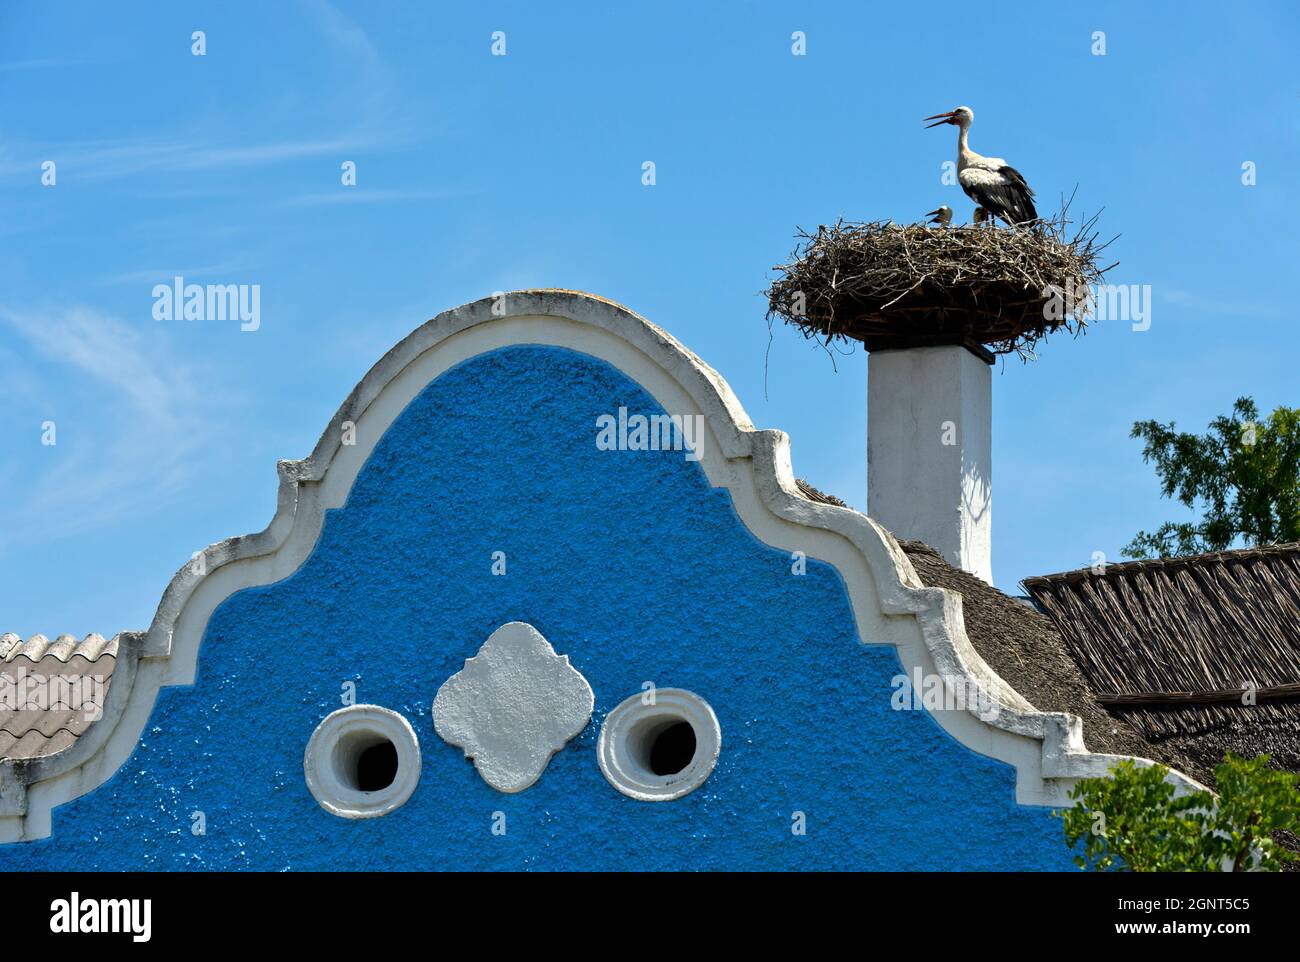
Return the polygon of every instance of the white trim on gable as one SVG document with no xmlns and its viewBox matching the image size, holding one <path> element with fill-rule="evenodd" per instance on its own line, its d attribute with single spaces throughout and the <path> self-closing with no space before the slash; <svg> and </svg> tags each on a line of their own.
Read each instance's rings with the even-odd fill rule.
<svg viewBox="0 0 1300 962">
<path fill-rule="evenodd" d="M 486 298 L 440 314 L 397 344 L 365 376 L 342 405 L 306 460 L 280 462 L 277 511 L 265 531 L 219 542 L 202 551 L 204 565 L 188 564 L 171 580 L 147 633 L 123 636 L 104 714 L 69 750 L 44 758 L 0 763 L 0 843 L 48 837 L 52 809 L 101 785 L 133 752 L 163 685 L 191 685 L 207 620 L 220 603 L 241 589 L 280 581 L 297 570 L 318 541 L 326 509 L 343 505 L 365 461 L 386 430 L 424 387 L 454 365 L 499 347 L 529 343 L 570 348 L 611 363 L 650 392 L 670 415 L 704 416 L 700 463 L 712 485 L 729 489 L 739 516 L 755 536 L 769 545 L 823 560 L 838 568 L 850 594 L 859 637 L 868 644 L 894 644 L 909 676 L 917 669 L 978 685 L 997 708 L 991 720 L 975 709 L 934 712 L 935 720 L 966 747 L 1016 767 L 1016 798 L 1020 804 L 1065 805 L 1075 779 L 1105 774 L 1118 757 L 1086 752 L 1078 717 L 1036 711 L 986 664 L 966 638 L 959 594 L 923 586 L 894 538 L 869 518 L 853 510 L 809 501 L 797 492 L 790 460 L 789 437 L 779 430 L 756 430 L 724 379 L 669 334 L 624 307 L 594 295 L 562 290 L 527 290 Z M 1179 773 L 1170 774 L 1181 791 L 1202 787 Z M 354 425 L 356 444 L 340 444 L 346 423 Z"/>
</svg>

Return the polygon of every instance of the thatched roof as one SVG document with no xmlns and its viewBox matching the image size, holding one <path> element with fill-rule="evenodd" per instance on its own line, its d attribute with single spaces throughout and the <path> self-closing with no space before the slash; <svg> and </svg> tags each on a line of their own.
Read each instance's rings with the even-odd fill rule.
<svg viewBox="0 0 1300 962">
<path fill-rule="evenodd" d="M 1289 667 L 1300 676 L 1300 607 L 1300 545 L 1109 566 L 1104 576 L 1079 571 L 1026 580 L 1024 584 L 1048 616 L 946 562 L 936 551 L 919 542 L 900 542 L 923 583 L 961 593 L 967 634 L 977 651 L 1002 678 L 1040 710 L 1069 712 L 1082 718 L 1084 743 L 1093 752 L 1142 756 L 1184 772 L 1209 787 L 1215 786 L 1214 770 L 1228 750 L 1245 758 L 1268 753 L 1276 767 L 1300 774 L 1300 699 L 1262 700 L 1255 707 L 1218 703 L 1153 707 L 1107 703 L 1103 696 L 1128 670 L 1133 678 L 1173 677 L 1171 665 L 1197 664 L 1199 645 L 1221 653 L 1208 656 L 1210 664 L 1234 663 L 1256 678 Z M 1238 630 L 1217 646 L 1212 633 L 1227 624 Z M 1281 843 L 1300 853 L 1300 838 L 1279 832 Z M 1273 633 L 1251 635 L 1249 625 L 1270 625 Z M 1183 630 L 1198 640 L 1194 646 L 1180 644 Z M 1103 621 L 1108 630 L 1091 635 L 1090 626 Z M 1103 645 L 1114 645 L 1116 654 L 1110 657 Z M 1213 605 L 1219 620 L 1207 620 Z M 1080 656 L 1086 646 L 1093 657 Z"/>
<path fill-rule="evenodd" d="M 803 496 L 815 502 L 842 507 L 848 507 L 847 503 L 839 498 L 821 491 L 805 480 L 796 478 L 796 487 Z"/>
<path fill-rule="evenodd" d="M 1027 601 L 1014 599 L 977 577 L 950 565 L 936 550 L 919 541 L 899 542 L 924 585 L 945 588 L 961 594 L 966 632 L 974 648 L 998 675 L 1039 710 L 1069 712 L 1083 719 L 1085 745 L 1094 752 L 1155 757 L 1153 746 L 1124 719 L 1114 716 L 1099 704 L 1083 673 L 1069 655 L 1054 624 Z M 1187 769 L 1189 760 L 1181 756 L 1167 763 Z"/>
<path fill-rule="evenodd" d="M 1159 724 L 1152 724 L 1149 712 L 1130 705 L 1107 704 L 1086 662 L 1079 660 L 1069 626 L 1058 613 L 1050 618 L 1032 607 L 1033 602 L 1010 597 L 976 577 L 949 565 L 936 551 L 919 542 L 900 542 L 923 583 L 955 591 L 962 596 L 967 636 L 980 655 L 1009 684 L 1039 710 L 1070 712 L 1082 718 L 1085 745 L 1093 752 L 1144 756 L 1178 769 L 1209 785 L 1214 785 L 1214 769 L 1227 750 L 1249 757 L 1266 752 L 1279 767 L 1300 773 L 1300 722 L 1297 701 L 1262 701 L 1253 708 L 1218 704 L 1192 707 L 1209 715 L 1205 718 L 1188 718 L 1186 707 L 1160 708 Z M 1264 549 L 1248 554 L 1286 554 L 1288 549 Z M 1290 546 L 1291 563 L 1300 552 L 1300 546 Z M 1044 582 L 1063 576 L 1026 580 L 1026 584 Z M 1300 631 L 1299 620 L 1291 626 L 1292 638 Z M 1137 565 L 1116 565 L 1111 568 L 1133 568 Z M 1144 650 L 1130 642 L 1129 650 Z M 1159 660 L 1154 650 L 1147 660 Z"/>
<path fill-rule="evenodd" d="M 949 564 L 936 550 L 919 541 L 899 542 L 922 583 L 960 594 L 966 633 L 975 650 L 1001 678 L 1039 710 L 1067 712 L 1082 718 L 1084 744 L 1092 752 L 1149 758 L 1185 773 L 1208 787 L 1215 787 L 1215 769 L 1228 751 L 1247 758 L 1267 753 L 1276 767 L 1300 774 L 1300 696 L 1264 696 L 1253 706 L 1241 705 L 1239 682 L 1232 702 L 1208 700 L 1153 704 L 1108 698 L 1118 693 L 1143 694 L 1151 684 L 1172 684 L 1186 695 L 1213 694 L 1236 675 L 1276 687 L 1300 681 L 1300 543 L 1190 557 L 1110 565 L 1101 573 L 1077 571 L 1024 580 L 1033 600 L 1012 598 L 980 579 Z M 843 503 L 799 479 L 799 491 L 816 502 Z M 1300 853 L 1300 837 L 1277 832 L 1279 842 Z"/>
<path fill-rule="evenodd" d="M 1062 327 L 1078 334 L 1091 310 L 1090 290 L 1108 269 L 1097 264 L 1100 250 L 1091 220 L 1069 235 L 1064 211 L 1057 219 L 1016 229 L 901 225 L 886 221 L 855 223 L 839 221 L 814 233 L 798 232 L 801 242 L 768 290 L 769 320 L 778 316 L 811 337 L 861 340 L 869 350 L 948 344 L 988 345 L 994 353 L 1029 353 L 1040 338 Z"/>
<path fill-rule="evenodd" d="M 1084 570 L 1024 580 L 1033 600 L 1013 598 L 951 564 L 922 542 L 902 541 L 901 546 L 924 584 L 960 593 L 967 636 L 978 653 L 1007 683 L 1039 710 L 1068 712 L 1082 718 L 1085 745 L 1093 752 L 1139 756 L 1159 761 L 1213 787 L 1215 767 L 1227 751 L 1248 757 L 1268 753 L 1278 767 L 1300 774 L 1300 697 L 1263 695 L 1254 706 L 1241 705 L 1241 678 L 1276 687 L 1300 681 L 1300 543 L 1182 558 L 1109 565 L 1101 575 Z M 1207 700 L 1166 703 L 1116 701 L 1112 695 L 1180 692 L 1202 696 L 1231 688 L 1233 702 Z M 800 490 L 815 501 L 839 502 L 800 480 Z"/>
<path fill-rule="evenodd" d="M 1151 739 L 1217 732 L 1222 739 L 1238 725 L 1248 725 L 1248 733 L 1265 726 L 1290 732 L 1296 744 L 1287 751 L 1300 767 L 1300 543 L 1177 558 L 1133 562 L 1027 579 L 1023 584 L 1051 618 L 1101 701 L 1139 727 Z M 1257 704 L 1243 704 L 1243 686 L 1249 686 Z"/>
<path fill-rule="evenodd" d="M 1067 711 L 1083 720 L 1083 740 L 1089 751 L 1153 759 L 1214 788 L 1214 770 L 1228 750 L 1247 758 L 1269 754 L 1275 767 L 1300 773 L 1300 697 L 1266 697 L 1251 708 L 1236 702 L 1209 701 L 1150 705 L 1105 698 L 1118 692 L 1139 693 L 1139 686 L 1158 679 L 1217 680 L 1216 670 L 1245 672 L 1244 678 L 1300 680 L 1300 544 L 1109 566 L 1104 573 L 1069 572 L 1024 580 L 1034 598 L 1013 599 L 977 577 L 952 566 L 933 548 L 918 541 L 901 541 L 900 545 L 923 584 L 961 594 L 967 638 L 990 667 L 1039 711 Z M 804 497 L 830 504 L 843 503 L 802 480 L 797 482 Z M 1277 839 L 1294 852 L 1300 852 L 1300 838 L 1280 831 Z M 1196 684 L 1186 684 L 1186 694 L 1197 694 Z"/>
</svg>

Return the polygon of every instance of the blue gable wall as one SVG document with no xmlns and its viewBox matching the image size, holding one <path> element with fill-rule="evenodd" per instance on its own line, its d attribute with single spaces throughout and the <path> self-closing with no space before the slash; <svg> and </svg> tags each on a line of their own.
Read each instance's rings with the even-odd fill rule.
<svg viewBox="0 0 1300 962">
<path fill-rule="evenodd" d="M 366 463 L 344 508 L 329 512 L 319 544 L 300 570 L 279 584 L 240 591 L 218 607 L 207 628 L 193 688 L 164 688 L 135 753 L 107 784 L 55 811 L 51 839 L 0 847 L 0 869 L 678 868 L 1068 869 L 1061 829 L 1044 809 L 1015 806 L 1013 769 L 963 748 L 923 712 L 892 711 L 890 679 L 902 669 L 893 648 L 860 643 L 844 585 L 833 567 L 810 560 L 806 577 L 791 576 L 789 554 L 758 542 L 737 517 L 727 491 L 711 489 L 701 468 L 676 452 L 606 452 L 595 446 L 596 418 L 624 406 L 647 415 L 662 410 L 643 389 L 603 361 L 558 348 L 518 345 L 468 360 L 430 384 L 396 421 Z M 429 707 L 438 688 L 503 622 L 530 622 L 589 680 L 597 698 L 593 720 L 551 762 L 536 785 L 515 796 L 489 789 L 463 754 L 434 734 Z M 705 786 L 672 803 L 639 803 L 610 787 L 597 766 L 595 747 L 601 718 L 646 681 L 693 690 L 711 703 L 722 725 L 722 754 Z M 357 682 L 357 701 L 399 710 L 417 730 L 424 761 L 420 784 L 407 804 L 384 818 L 355 821 L 333 817 L 318 806 L 303 783 L 302 754 L 315 725 L 336 707 L 345 679 Z M 507 552 L 508 575 L 491 575 L 491 553 Z M 192 836 L 190 812 L 206 813 L 207 835 Z M 807 836 L 791 835 L 791 813 L 806 812 Z M 492 835 L 492 815 L 506 815 L 506 835 Z"/>
</svg>

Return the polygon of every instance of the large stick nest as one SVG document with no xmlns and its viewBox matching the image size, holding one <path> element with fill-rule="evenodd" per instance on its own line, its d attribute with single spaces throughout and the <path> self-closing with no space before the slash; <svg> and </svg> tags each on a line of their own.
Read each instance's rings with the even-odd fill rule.
<svg viewBox="0 0 1300 962">
<path fill-rule="evenodd" d="M 859 340 L 870 350 L 943 344 L 985 345 L 995 353 L 1032 357 L 1035 344 L 1049 333 L 1064 328 L 1076 336 L 1085 329 L 1092 305 L 1090 293 L 1113 264 L 1099 268 L 1099 255 L 1109 242 L 1098 245 L 1094 216 L 1071 233 L 1067 205 L 1054 219 L 1019 228 L 902 226 L 886 221 L 860 223 L 839 221 L 812 234 L 799 230 L 800 243 L 767 291 L 769 323 L 778 316 L 810 338 Z"/>
</svg>

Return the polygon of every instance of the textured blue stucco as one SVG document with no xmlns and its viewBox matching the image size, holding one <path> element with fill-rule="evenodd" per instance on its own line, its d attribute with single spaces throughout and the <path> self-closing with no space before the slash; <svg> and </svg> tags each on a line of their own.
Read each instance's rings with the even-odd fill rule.
<svg viewBox="0 0 1300 962">
<path fill-rule="evenodd" d="M 834 567 L 811 560 L 805 577 L 791 576 L 789 554 L 761 544 L 738 519 L 727 491 L 711 489 L 701 468 L 676 452 L 607 452 L 595 447 L 596 418 L 625 404 L 633 413 L 661 411 L 645 390 L 607 363 L 566 349 L 519 345 L 472 358 L 428 385 L 386 433 L 361 472 L 345 507 L 329 512 L 317 547 L 298 572 L 277 584 L 240 591 L 217 608 L 205 633 L 194 687 L 163 689 L 134 754 L 103 787 L 54 811 L 51 839 L 0 847 L 0 869 L 17 869 L 682 868 L 986 869 L 1069 868 L 1060 827 L 1045 809 L 1016 806 L 1012 768 L 966 750 L 923 711 L 892 711 L 890 680 L 901 668 L 892 647 L 864 645 L 857 636 L 846 589 Z M 463 755 L 434 734 L 429 707 L 438 688 L 503 622 L 529 621 L 588 678 L 597 698 L 594 718 L 526 792 L 508 796 L 489 789 Z M 641 803 L 617 793 L 598 771 L 595 748 L 601 718 L 646 681 L 696 691 L 713 705 L 723 730 L 721 759 L 704 787 L 672 803 Z M 400 711 L 417 730 L 424 761 L 419 785 L 405 806 L 383 818 L 352 822 L 320 809 L 303 783 L 302 753 L 315 726 L 339 704 L 343 681 L 356 681 L 359 700 Z M 491 553 L 507 552 L 507 576 L 491 575 Z M 806 812 L 807 835 L 790 833 L 794 811 Z M 190 833 L 193 811 L 205 812 L 207 835 Z M 506 815 L 506 835 L 490 831 L 497 811 Z"/>
</svg>

